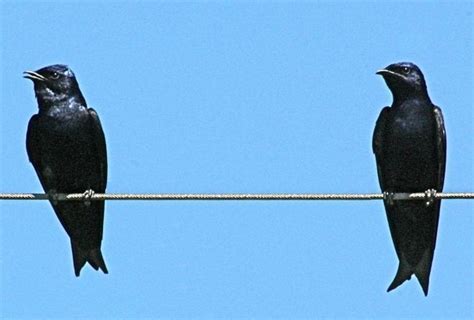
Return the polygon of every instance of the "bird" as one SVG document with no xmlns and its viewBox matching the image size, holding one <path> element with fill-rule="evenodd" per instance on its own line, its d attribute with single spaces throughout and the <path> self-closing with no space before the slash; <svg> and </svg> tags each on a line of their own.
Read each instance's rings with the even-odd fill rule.
<svg viewBox="0 0 474 320">
<path fill-rule="evenodd" d="M 375 72 L 383 77 L 393 97 L 392 106 L 383 108 L 377 120 L 373 136 L 373 150 L 376 160 L 379 183 L 384 195 L 384 205 L 393 242 L 399 261 L 398 269 L 394 279 L 387 289 L 388 293 L 415 275 L 425 295 L 428 295 L 430 275 L 436 242 L 441 200 L 435 198 L 435 194 L 443 190 L 446 162 L 446 132 L 441 108 L 433 104 L 428 94 L 425 78 L 419 67 L 412 62 L 398 62 Z M 394 201 L 394 193 L 413 193 L 425 192 L 425 200 Z"/>
<path fill-rule="evenodd" d="M 55 64 L 33 71 L 24 71 L 24 77 L 33 81 L 35 94 L 38 105 L 38 112 L 29 120 L 26 138 L 26 147 L 29 160 L 32 164 L 43 188 L 48 195 L 55 213 L 70 239 L 71 243 L 75 276 L 79 277 L 81 269 L 87 262 L 96 270 L 101 269 L 106 275 L 108 271 L 101 250 L 104 215 L 104 201 L 89 201 L 94 192 L 105 193 L 107 181 L 107 157 L 105 136 L 97 113 L 93 108 L 88 108 L 74 73 L 67 65 Z M 84 201 L 59 201 L 54 197 L 58 193 L 84 193 Z"/>
</svg>

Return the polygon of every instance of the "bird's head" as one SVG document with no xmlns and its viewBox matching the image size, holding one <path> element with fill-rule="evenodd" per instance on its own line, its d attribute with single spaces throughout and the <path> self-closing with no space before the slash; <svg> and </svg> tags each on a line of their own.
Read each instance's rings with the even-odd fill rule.
<svg viewBox="0 0 474 320">
<path fill-rule="evenodd" d="M 422 72 L 416 65 L 410 62 L 401 62 L 397 63 L 391 64 L 385 68 L 377 71 L 376 73 L 382 76 L 393 94 L 394 98 L 405 98 L 412 95 L 427 95 L 426 83 Z"/>
<path fill-rule="evenodd" d="M 78 98 L 83 100 L 82 94 L 81 94 L 78 83 L 73 72 L 67 65 L 57 64 L 42 68 L 36 71 L 24 71 L 24 77 L 33 81 L 35 93 L 38 100 L 39 104 L 47 106 L 67 100 L 71 98 Z"/>
</svg>

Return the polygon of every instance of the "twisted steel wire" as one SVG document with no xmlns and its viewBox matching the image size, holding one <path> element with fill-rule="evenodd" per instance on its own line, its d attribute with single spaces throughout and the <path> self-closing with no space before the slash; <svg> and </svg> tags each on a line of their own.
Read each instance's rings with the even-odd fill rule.
<svg viewBox="0 0 474 320">
<path fill-rule="evenodd" d="M 59 193 L 53 195 L 38 193 L 0 193 L 0 200 L 44 200 L 67 201 L 89 201 L 112 200 L 379 200 L 384 199 L 384 193 L 346 194 L 321 194 L 311 193 L 307 194 L 289 193 L 280 193 L 276 194 L 268 193 L 261 194 L 249 193 L 226 193 L 206 194 L 194 193 L 180 194 L 176 193 L 164 194 L 158 194 L 148 193 L 142 194 L 120 193 L 96 193 L 89 195 L 82 193 L 65 194 Z M 433 199 L 474 199 L 474 193 L 466 192 L 459 193 L 433 193 Z M 393 193 L 393 200 L 424 200 L 428 198 L 425 192 L 420 192 L 416 193 Z"/>
</svg>

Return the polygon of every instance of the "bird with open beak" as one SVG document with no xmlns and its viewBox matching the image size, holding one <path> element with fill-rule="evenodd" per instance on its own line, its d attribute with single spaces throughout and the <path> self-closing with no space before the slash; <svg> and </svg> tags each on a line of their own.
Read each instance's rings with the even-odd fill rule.
<svg viewBox="0 0 474 320">
<path fill-rule="evenodd" d="M 30 119 L 27 132 L 26 145 L 29 158 L 45 191 L 51 195 L 51 204 L 60 222 L 70 238 L 72 250 L 75 274 L 79 276 L 81 270 L 87 261 L 96 270 L 101 269 L 104 273 L 108 273 L 101 250 L 104 214 L 104 201 L 54 201 L 54 193 L 84 193 L 89 196 L 94 192 L 105 192 L 107 180 L 107 161 L 105 137 L 96 110 L 88 108 L 72 69 L 65 65 L 51 65 L 38 70 L 24 72 L 24 77 L 33 81 L 39 111 Z"/>
</svg>

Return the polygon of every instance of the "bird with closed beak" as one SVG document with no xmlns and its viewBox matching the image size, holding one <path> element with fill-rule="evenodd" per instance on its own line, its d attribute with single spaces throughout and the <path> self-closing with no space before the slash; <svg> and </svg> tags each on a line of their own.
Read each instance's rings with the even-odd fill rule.
<svg viewBox="0 0 474 320">
<path fill-rule="evenodd" d="M 395 289 L 414 274 L 417 278 L 426 297 L 428 293 L 430 275 L 436 242 L 441 200 L 434 198 L 435 192 L 441 192 L 443 188 L 446 162 L 446 133 L 441 109 L 433 104 L 429 97 L 425 80 L 422 72 L 415 64 L 406 62 L 392 64 L 376 72 L 383 77 L 393 96 L 392 106 L 383 108 L 376 123 L 373 139 L 373 149 L 376 159 L 379 182 L 384 195 L 384 205 L 393 242 L 399 261 L 398 269 L 394 279 L 387 291 Z M 413 193 L 416 192 L 425 192 L 426 200 L 393 201 L 393 193 Z"/>
</svg>

